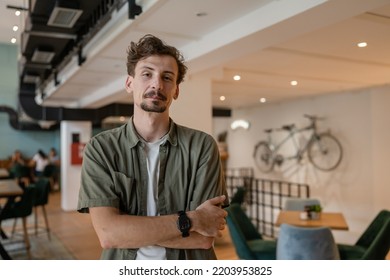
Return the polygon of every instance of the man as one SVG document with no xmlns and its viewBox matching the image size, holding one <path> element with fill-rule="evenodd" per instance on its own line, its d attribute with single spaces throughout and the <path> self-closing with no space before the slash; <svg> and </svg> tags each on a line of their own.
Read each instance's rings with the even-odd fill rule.
<svg viewBox="0 0 390 280">
<path fill-rule="evenodd" d="M 179 51 L 151 35 L 146 35 L 137 43 L 132 42 L 128 50 L 126 90 L 133 95 L 134 105 L 134 113 L 128 124 L 115 129 L 103 132 L 91 139 L 84 151 L 81 184 L 78 206 L 79 212 L 89 212 L 96 232 L 103 248 L 102 259 L 216 259 L 213 247 L 214 239 L 220 235 L 226 224 L 225 218 L 227 213 L 221 206 L 228 205 L 223 174 L 217 144 L 211 136 L 203 132 L 178 125 L 169 117 L 169 106 L 179 95 L 179 85 L 183 80 L 187 69 Z"/>
</svg>

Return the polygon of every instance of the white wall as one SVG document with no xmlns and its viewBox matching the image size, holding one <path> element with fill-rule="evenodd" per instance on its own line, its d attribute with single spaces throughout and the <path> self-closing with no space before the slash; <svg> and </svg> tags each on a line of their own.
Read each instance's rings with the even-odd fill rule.
<svg viewBox="0 0 390 280">
<path fill-rule="evenodd" d="M 245 118 L 251 122 L 251 128 L 247 131 L 243 130 L 229 131 L 227 140 L 229 152 L 228 167 L 254 167 L 256 178 L 266 178 L 281 179 L 296 182 L 308 183 L 311 188 L 311 196 L 320 198 L 326 211 L 339 211 L 343 212 L 350 227 L 350 231 L 333 231 L 338 242 L 353 243 L 380 209 L 385 208 L 390 209 L 390 175 L 387 169 L 390 164 L 390 131 L 389 126 L 390 112 L 388 108 L 390 104 L 390 87 L 383 87 L 339 94 L 321 96 L 275 104 L 262 105 L 250 109 L 234 110 L 232 114 L 232 119 Z M 302 116 L 306 113 L 325 117 L 324 121 L 318 122 L 319 130 L 329 129 L 342 143 L 344 154 L 341 164 L 336 170 L 329 172 L 318 171 L 305 160 L 301 165 L 294 162 L 287 162 L 273 172 L 266 174 L 262 174 L 255 165 L 252 155 L 254 147 L 258 141 L 267 137 L 263 131 L 267 128 L 276 128 L 286 124 L 295 124 L 299 127 L 306 125 L 308 121 Z M 274 132 L 280 136 L 285 132 Z"/>
<path fill-rule="evenodd" d="M 379 89 L 373 92 L 371 105 L 372 107 L 372 145 L 373 151 L 372 155 L 373 161 L 373 167 L 372 165 L 374 179 L 373 180 L 373 185 L 375 186 L 373 195 L 374 203 L 374 211 L 378 211 L 383 208 L 390 209 L 390 174 L 389 170 L 390 152 L 390 108 L 390 87 Z"/>
<path fill-rule="evenodd" d="M 81 169 L 81 165 L 71 165 L 71 153 L 72 133 L 79 133 L 80 137 L 80 143 L 86 143 L 90 140 L 92 133 L 92 126 L 91 122 L 85 121 L 62 121 L 61 124 L 61 206 L 63 210 L 68 211 L 72 211 L 77 209 L 78 194 L 80 187 Z"/>
<path fill-rule="evenodd" d="M 195 79 L 190 77 L 180 85 L 180 91 L 178 99 L 174 100 L 170 108 L 170 113 L 173 120 L 177 123 L 186 126 L 204 131 L 210 134 L 212 133 L 212 116 L 211 93 L 211 81 L 198 75 Z"/>
</svg>

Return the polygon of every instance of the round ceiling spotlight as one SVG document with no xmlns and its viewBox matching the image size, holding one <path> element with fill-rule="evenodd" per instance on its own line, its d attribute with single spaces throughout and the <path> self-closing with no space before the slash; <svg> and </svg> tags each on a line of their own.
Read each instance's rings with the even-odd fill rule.
<svg viewBox="0 0 390 280">
<path fill-rule="evenodd" d="M 360 42 L 356 45 L 360 48 L 368 47 L 366 46 L 368 45 L 367 42 Z"/>
<path fill-rule="evenodd" d="M 209 15 L 205 12 L 199 12 L 195 14 L 197 15 L 195 16 L 199 17 L 203 17 Z"/>
</svg>

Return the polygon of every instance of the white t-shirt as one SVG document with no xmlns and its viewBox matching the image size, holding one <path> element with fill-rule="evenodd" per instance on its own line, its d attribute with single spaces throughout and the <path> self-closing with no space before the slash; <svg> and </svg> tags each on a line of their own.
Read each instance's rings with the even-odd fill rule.
<svg viewBox="0 0 390 280">
<path fill-rule="evenodd" d="M 38 172 L 43 172 L 45 167 L 49 164 L 49 160 L 46 158 L 47 159 L 42 158 L 39 154 L 35 154 L 32 159 L 35 163 L 35 170 Z"/>
<path fill-rule="evenodd" d="M 158 199 L 158 189 L 159 167 L 160 162 L 159 157 L 159 151 L 160 145 L 164 143 L 167 137 L 164 137 L 153 143 L 149 143 L 142 140 L 144 144 L 144 151 L 146 155 L 147 159 L 148 182 L 147 199 L 147 216 L 157 216 L 159 215 L 157 207 Z M 162 260 L 166 259 L 166 248 L 159 246 L 145 246 L 138 249 L 136 259 L 139 260 Z"/>
</svg>

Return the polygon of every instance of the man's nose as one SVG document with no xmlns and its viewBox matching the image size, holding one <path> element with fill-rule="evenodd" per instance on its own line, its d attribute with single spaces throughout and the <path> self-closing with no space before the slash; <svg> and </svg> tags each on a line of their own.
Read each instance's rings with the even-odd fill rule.
<svg viewBox="0 0 390 280">
<path fill-rule="evenodd" d="M 152 87 L 157 90 L 161 90 L 162 88 L 163 82 L 162 84 L 162 79 L 159 77 L 155 77 L 153 80 L 153 82 Z"/>
</svg>

